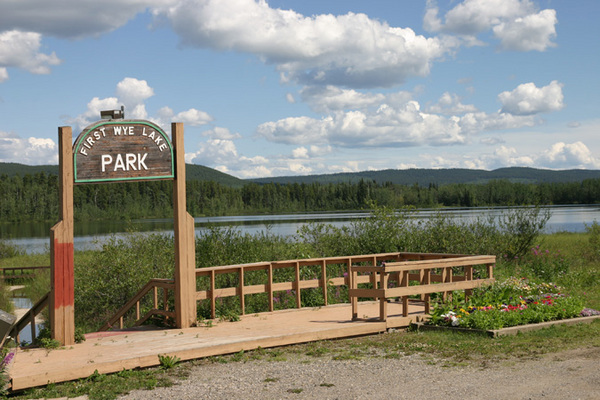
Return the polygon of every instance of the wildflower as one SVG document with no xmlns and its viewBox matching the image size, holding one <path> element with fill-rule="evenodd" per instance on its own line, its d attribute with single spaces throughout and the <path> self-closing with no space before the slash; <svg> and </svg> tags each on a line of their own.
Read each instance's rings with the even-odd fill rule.
<svg viewBox="0 0 600 400">
<path fill-rule="evenodd" d="M 591 316 L 600 315 L 600 311 L 593 309 L 589 308 L 585 308 L 581 311 L 580 315 L 583 317 Z"/>
<path fill-rule="evenodd" d="M 10 363 L 14 357 L 15 352 L 9 352 L 0 363 L 0 370 L 3 371 Z"/>
</svg>

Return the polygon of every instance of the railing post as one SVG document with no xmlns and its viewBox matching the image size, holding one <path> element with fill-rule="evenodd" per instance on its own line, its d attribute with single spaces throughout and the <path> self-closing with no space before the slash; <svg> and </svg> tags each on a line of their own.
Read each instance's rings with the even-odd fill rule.
<svg viewBox="0 0 600 400">
<path fill-rule="evenodd" d="M 210 274 L 210 287 L 211 299 L 210 297 L 211 303 L 211 318 L 214 319 L 216 318 L 216 297 L 215 293 L 216 289 L 215 276 L 215 271 L 211 269 Z"/>
<path fill-rule="evenodd" d="M 295 280 L 296 298 L 296 302 L 297 308 L 301 308 L 301 303 L 300 282 L 300 264 L 297 260 L 295 266 L 295 276 L 296 282 Z"/>
<path fill-rule="evenodd" d="M 273 264 L 269 262 L 268 271 L 268 283 L 267 283 L 269 303 L 269 311 L 274 311 L 273 292 Z"/>
<path fill-rule="evenodd" d="M 487 267 L 487 274 L 489 279 L 492 279 L 494 277 L 493 274 L 493 270 L 495 266 L 495 264 L 488 264 Z"/>
<path fill-rule="evenodd" d="M 384 322 L 385 320 L 386 322 L 387 314 L 387 300 L 385 295 L 379 299 L 380 303 L 380 321 Z M 388 279 L 388 275 L 386 271 L 382 270 L 380 273 L 380 289 L 384 291 L 384 294 L 387 287 Z"/>
<path fill-rule="evenodd" d="M 403 317 L 407 317 L 409 313 L 409 300 L 408 296 L 404 295 L 406 296 L 402 296 L 403 312 Z M 408 287 L 409 285 L 409 281 L 410 271 L 406 270 L 407 271 L 402 271 L 402 279 L 400 285 L 403 287 Z"/>
<path fill-rule="evenodd" d="M 322 273 L 322 283 L 323 289 L 324 305 L 327 306 L 328 304 L 328 288 L 327 271 L 327 267 L 326 260 L 324 259 L 320 262 L 322 262 L 321 275 Z"/>
<path fill-rule="evenodd" d="M 423 279 L 421 284 L 426 285 L 430 285 L 431 281 L 431 269 L 428 268 L 422 271 L 424 271 Z M 424 297 L 425 307 L 425 311 L 424 309 L 425 314 L 429 314 L 430 310 L 430 293 L 426 293 Z"/>
<path fill-rule="evenodd" d="M 464 267 L 464 271 L 465 281 L 472 281 L 473 279 L 473 267 L 469 265 Z M 465 289 L 465 301 L 470 297 L 472 293 L 472 289 Z"/>
<path fill-rule="evenodd" d="M 239 272 L 239 293 L 241 309 L 241 315 L 245 315 L 245 305 L 244 284 L 244 267 L 240 265 Z"/>
</svg>

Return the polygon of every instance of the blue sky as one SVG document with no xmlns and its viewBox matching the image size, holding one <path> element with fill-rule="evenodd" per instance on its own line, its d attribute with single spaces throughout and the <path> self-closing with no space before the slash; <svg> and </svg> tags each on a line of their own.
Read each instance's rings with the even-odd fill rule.
<svg viewBox="0 0 600 400">
<path fill-rule="evenodd" d="M 463 168 L 492 169 L 513 166 L 559 169 L 600 169 L 599 66 L 600 2 L 593 0 L 334 1 L 312 0 L 53 0 L 1 0 L 0 5 L 0 161 L 34 165 L 58 163 L 57 127 L 71 125 L 75 136 L 99 117 L 99 110 L 125 108 L 126 118 L 152 120 L 168 132 L 171 122 L 185 123 L 186 162 L 208 166 L 241 178 L 414 168 Z"/>
</svg>

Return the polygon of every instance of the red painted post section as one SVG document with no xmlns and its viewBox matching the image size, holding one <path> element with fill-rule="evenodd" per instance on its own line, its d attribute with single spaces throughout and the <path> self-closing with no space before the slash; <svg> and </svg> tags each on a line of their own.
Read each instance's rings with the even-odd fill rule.
<svg viewBox="0 0 600 400">
<path fill-rule="evenodd" d="M 51 252 L 51 282 L 50 305 L 50 325 L 52 337 L 65 345 L 75 344 L 74 333 L 75 329 L 74 318 L 74 262 L 73 229 L 73 165 L 72 142 L 72 132 L 70 127 L 60 127 L 59 132 L 59 181 L 60 205 L 60 221 L 51 230 L 50 240 Z"/>
</svg>

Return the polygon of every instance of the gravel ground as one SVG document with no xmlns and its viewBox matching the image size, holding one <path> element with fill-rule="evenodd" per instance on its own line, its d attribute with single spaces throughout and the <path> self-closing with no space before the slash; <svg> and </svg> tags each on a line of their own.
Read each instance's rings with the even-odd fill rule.
<svg viewBox="0 0 600 400">
<path fill-rule="evenodd" d="M 418 355 L 411 355 L 396 359 L 370 358 L 339 361 L 324 357 L 299 356 L 285 361 L 259 361 L 219 363 L 193 366 L 189 377 L 168 388 L 161 388 L 150 391 L 135 391 L 119 399 L 253 399 L 430 399 L 439 398 L 467 400 L 472 399 L 542 399 L 546 400 L 581 399 L 600 399 L 600 348 L 594 348 L 547 355 L 535 360 L 514 360 L 488 363 L 484 366 L 444 366 L 445 362 L 425 359 Z"/>
</svg>

